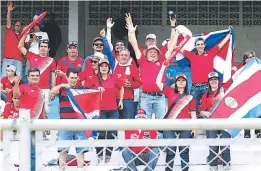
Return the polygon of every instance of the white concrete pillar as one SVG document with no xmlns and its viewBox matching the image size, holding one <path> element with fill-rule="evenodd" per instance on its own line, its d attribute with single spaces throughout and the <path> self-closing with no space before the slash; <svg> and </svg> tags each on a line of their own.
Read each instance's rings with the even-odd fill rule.
<svg viewBox="0 0 261 171">
<path fill-rule="evenodd" d="M 68 32 L 68 41 L 77 41 L 78 43 L 78 1 L 69 1 L 69 15 Z"/>
</svg>

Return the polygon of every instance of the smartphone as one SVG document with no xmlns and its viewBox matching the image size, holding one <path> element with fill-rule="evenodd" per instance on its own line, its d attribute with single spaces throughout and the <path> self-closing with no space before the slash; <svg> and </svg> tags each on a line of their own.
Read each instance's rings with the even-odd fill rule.
<svg viewBox="0 0 261 171">
<path fill-rule="evenodd" d="M 172 19 L 176 19 L 176 15 L 175 15 L 174 11 L 170 10 L 169 12 L 168 10 L 168 14 L 171 18 Z"/>
</svg>

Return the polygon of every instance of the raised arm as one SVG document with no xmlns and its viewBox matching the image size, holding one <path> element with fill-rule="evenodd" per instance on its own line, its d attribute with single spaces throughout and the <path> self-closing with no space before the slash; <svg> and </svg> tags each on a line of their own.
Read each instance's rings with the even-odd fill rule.
<svg viewBox="0 0 261 171">
<path fill-rule="evenodd" d="M 55 86 L 51 89 L 50 94 L 51 97 L 53 98 L 59 93 L 61 88 L 70 88 L 70 85 L 68 84 L 61 84 L 56 86 Z"/>
<path fill-rule="evenodd" d="M 162 84 L 162 79 L 164 75 L 164 73 L 169 64 L 169 62 L 168 61 L 164 61 L 164 63 L 163 63 L 161 68 L 156 79 L 156 83 L 158 87 L 160 90 L 161 92 L 163 90 L 164 84 L 163 82 Z"/>
<path fill-rule="evenodd" d="M 234 27 L 230 26 L 229 27 L 229 33 L 228 34 L 222 41 L 218 46 L 219 49 L 222 49 L 226 43 L 227 43 L 230 38 L 232 33 L 232 28 Z"/>
<path fill-rule="evenodd" d="M 114 57 L 109 45 L 105 34 L 105 29 L 102 29 L 100 32 L 100 36 L 103 38 L 104 48 L 106 55 L 108 58 L 109 63 L 111 67 L 112 72 L 114 72 L 115 64 L 115 57 Z"/>
<path fill-rule="evenodd" d="M 12 28 L 11 27 L 11 13 L 12 11 L 15 7 L 14 8 L 12 2 L 8 2 L 7 9 L 7 15 L 6 22 L 7 20 L 6 27 L 8 29 Z"/>
<path fill-rule="evenodd" d="M 27 34 L 24 34 L 20 40 L 18 46 L 18 47 L 22 54 L 25 55 L 27 54 L 27 50 L 24 45 L 24 44 Z"/>
<path fill-rule="evenodd" d="M 13 96 L 16 97 L 20 97 L 21 95 L 19 87 L 19 84 L 21 80 L 21 78 L 22 77 L 19 76 L 15 77 L 14 83 L 16 84 L 13 86 Z"/>
<path fill-rule="evenodd" d="M 135 33 L 137 26 L 137 24 L 134 28 L 132 20 L 130 13 L 126 14 L 126 19 L 125 17 L 126 23 L 126 27 L 128 30 L 128 39 L 133 48 L 133 49 L 135 53 L 136 59 L 138 60 L 140 59 L 142 54 L 141 53 L 138 47 L 138 44 Z"/>
<path fill-rule="evenodd" d="M 110 50 L 113 51 L 113 46 L 111 40 L 111 28 L 113 27 L 114 23 L 113 21 L 112 23 L 112 18 L 108 18 L 107 21 L 107 31 L 106 35 L 108 43 L 110 47 Z"/>
<path fill-rule="evenodd" d="M 171 32 L 170 39 L 167 44 L 168 49 L 172 47 L 169 46 L 171 46 L 173 41 L 175 41 L 174 36 L 175 38 L 176 32 L 176 28 L 175 30 L 176 24 L 176 20 L 174 17 L 173 20 L 170 16 L 171 30 Z M 176 42 L 175 45 L 176 47 Z"/>
<path fill-rule="evenodd" d="M 169 43 L 168 45 L 168 49 L 166 53 L 165 52 L 165 57 L 167 60 L 170 59 L 171 55 L 173 51 L 176 47 L 177 42 L 179 34 L 179 33 L 177 29 L 172 29 L 170 40 L 168 43 Z"/>
</svg>

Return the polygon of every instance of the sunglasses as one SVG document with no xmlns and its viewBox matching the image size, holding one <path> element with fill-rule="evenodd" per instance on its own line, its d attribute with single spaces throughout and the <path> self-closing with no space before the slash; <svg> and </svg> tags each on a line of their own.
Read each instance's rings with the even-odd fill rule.
<svg viewBox="0 0 261 171">
<path fill-rule="evenodd" d="M 92 60 L 91 59 L 91 63 L 95 63 L 94 64 L 98 63 L 98 61 Z"/>
<path fill-rule="evenodd" d="M 68 44 L 71 45 L 78 45 L 78 42 L 76 41 L 69 41 Z"/>
<path fill-rule="evenodd" d="M 102 43 L 95 43 L 92 45 L 97 46 L 104 46 L 104 44 Z"/>
<path fill-rule="evenodd" d="M 15 98 L 14 96 L 13 99 L 18 100 L 19 100 L 19 97 Z"/>
<path fill-rule="evenodd" d="M 199 43 L 197 44 L 195 45 L 197 46 L 204 45 L 204 43 Z"/>
<path fill-rule="evenodd" d="M 41 75 L 28 75 L 31 77 L 39 77 Z"/>
<path fill-rule="evenodd" d="M 42 40 L 42 43 L 49 43 L 49 40 L 45 39 L 46 40 Z M 41 39 L 41 38 L 40 37 L 40 39 Z"/>
</svg>

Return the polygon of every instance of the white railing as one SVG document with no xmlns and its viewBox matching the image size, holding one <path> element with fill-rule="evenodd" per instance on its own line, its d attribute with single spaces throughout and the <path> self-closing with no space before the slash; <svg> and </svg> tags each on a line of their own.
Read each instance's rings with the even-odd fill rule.
<svg viewBox="0 0 261 171">
<path fill-rule="evenodd" d="M 190 119 L 170 120 L 111 120 L 56 120 L 30 120 L 29 111 L 25 110 L 21 110 L 20 114 L 20 118 L 15 121 L 10 119 L 4 120 L 0 120 L 0 130 L 7 130 L 16 129 L 20 130 L 20 171 L 26 171 L 30 170 L 30 131 L 33 130 L 37 131 L 50 130 L 117 130 L 119 131 L 141 129 L 152 130 L 190 130 L 194 129 L 201 130 L 209 130 L 232 129 L 261 129 L 261 119 L 241 119 L 237 120 L 221 119 L 202 119 L 194 120 Z M 175 140 L 134 140 L 115 140 L 97 141 L 94 146 L 94 142 L 90 140 L 74 142 L 74 146 L 83 146 L 83 144 L 88 147 L 96 147 L 113 144 L 117 147 L 124 145 L 129 146 L 138 146 L 151 144 L 149 146 L 166 146 L 170 144 L 175 145 L 190 145 L 196 142 L 192 139 L 189 141 L 183 139 Z M 222 145 L 235 144 L 236 142 L 232 139 L 227 140 L 219 139 L 218 143 L 214 142 L 210 139 L 205 139 L 204 144 L 209 145 Z M 61 141 L 55 143 L 55 147 L 63 147 L 68 146 L 68 143 Z M 252 141 L 251 142 L 258 147 L 256 150 L 261 151 L 260 149 L 260 140 Z M 247 143 L 251 140 L 247 139 L 240 142 Z M 196 143 L 203 143 L 200 140 Z M 46 146 L 48 146 L 47 142 Z"/>
</svg>

